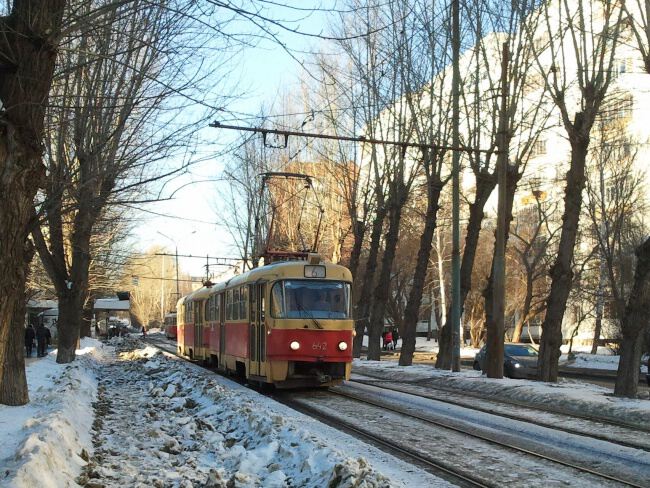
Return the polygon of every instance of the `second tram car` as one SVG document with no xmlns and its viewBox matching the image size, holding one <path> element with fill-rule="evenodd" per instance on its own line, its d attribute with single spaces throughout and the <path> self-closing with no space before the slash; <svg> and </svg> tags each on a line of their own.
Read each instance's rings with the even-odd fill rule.
<svg viewBox="0 0 650 488">
<path fill-rule="evenodd" d="M 164 328 L 165 336 L 169 339 L 177 339 L 177 312 L 172 312 L 165 315 L 164 320 Z"/>
<path fill-rule="evenodd" d="M 352 275 L 344 266 L 321 262 L 319 255 L 310 255 L 307 261 L 293 261 L 279 262 L 254 269 L 225 282 L 202 288 L 180 299 L 177 305 L 178 329 L 178 352 L 193 359 L 208 361 L 223 370 L 233 372 L 253 382 L 273 384 L 281 388 L 305 386 L 332 386 L 350 377 L 352 354 L 353 324 L 350 307 Z"/>
</svg>

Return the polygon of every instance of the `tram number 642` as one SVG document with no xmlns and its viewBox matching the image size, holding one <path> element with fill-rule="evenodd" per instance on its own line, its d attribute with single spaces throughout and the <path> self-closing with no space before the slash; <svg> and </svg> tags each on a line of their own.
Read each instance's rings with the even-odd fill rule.
<svg viewBox="0 0 650 488">
<path fill-rule="evenodd" d="M 322 342 L 318 343 L 316 342 L 312 344 L 312 349 L 315 350 L 325 351 L 327 348 L 327 342 Z"/>
</svg>

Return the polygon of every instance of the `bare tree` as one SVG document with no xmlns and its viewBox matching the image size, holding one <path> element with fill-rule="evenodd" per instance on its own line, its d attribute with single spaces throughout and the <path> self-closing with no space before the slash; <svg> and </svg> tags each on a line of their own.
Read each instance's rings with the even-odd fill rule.
<svg viewBox="0 0 650 488">
<path fill-rule="evenodd" d="M 572 263 L 577 239 L 585 179 L 585 170 L 591 130 L 607 94 L 612 76 L 612 68 L 620 31 L 623 12 L 615 3 L 557 0 L 541 7 L 539 13 L 543 18 L 539 28 L 526 31 L 534 47 L 541 35 L 545 41 L 546 49 L 540 49 L 537 57 L 540 71 L 549 75 L 544 78 L 552 98 L 558 110 L 571 147 L 569 169 L 566 179 L 563 222 L 556 259 L 551 269 L 551 283 L 542 330 L 539 365 L 541 380 L 556 382 L 562 335 L 561 326 L 573 280 Z"/>
<path fill-rule="evenodd" d="M 633 284 L 625 309 L 622 321 L 622 338 L 621 351 L 614 394 L 618 396 L 635 397 L 638 385 L 639 369 L 639 360 L 641 353 L 643 331 L 650 329 L 650 316 L 647 312 L 650 307 L 650 237 L 636 249 L 637 264 Z"/>
<path fill-rule="evenodd" d="M 32 233 L 41 259 L 56 288 L 59 301 L 59 342 L 57 362 L 64 363 L 72 361 L 81 326 L 81 311 L 88 298 L 92 239 L 100 217 L 107 206 L 139 200 L 137 192 L 142 186 L 161 177 L 157 162 L 173 155 L 182 156 L 191 142 L 196 121 L 178 124 L 173 118 L 183 110 L 178 97 L 190 97 L 198 89 L 202 70 L 187 71 L 188 63 L 201 49 L 201 37 L 194 37 L 192 46 L 185 42 L 193 21 L 187 9 L 135 0 L 127 4 L 115 3 L 107 6 L 89 22 L 80 24 L 78 34 L 68 38 L 60 56 L 59 76 L 55 82 L 49 114 L 48 148 L 45 160 L 48 167 L 48 179 L 43 198 L 36 208 L 45 216 L 46 226 L 35 226 Z M 75 14 L 89 14 L 94 6 L 90 0 L 74 1 Z"/>
<path fill-rule="evenodd" d="M 23 1 L 15 0 L 0 10 L 0 69 L 3 73 L 0 79 L 0 197 L 0 231 L 3 237 L 0 241 L 0 404 L 21 405 L 29 402 L 22 351 L 23 323 L 20 313 L 23 309 L 27 263 L 31 260 L 31 246 L 27 244 L 32 202 L 44 175 L 44 169 L 41 159 L 42 148 L 40 142 L 42 138 L 45 110 L 55 65 L 56 53 L 66 1 L 62 0 Z"/>
<path fill-rule="evenodd" d="M 624 121 L 613 121 L 611 115 L 599 125 L 598 138 L 592 156 L 592 177 L 587 179 L 587 210 L 591 224 L 591 230 L 596 239 L 598 262 L 598 293 L 596 299 L 597 314 L 594 341 L 596 345 L 601 333 L 604 307 L 612 311 L 616 322 L 620 323 L 622 335 L 620 367 L 621 379 L 617 381 L 615 393 L 622 396 L 635 396 L 638 382 L 638 367 L 640 359 L 644 327 L 634 324 L 630 330 L 623 329 L 632 325 L 626 320 L 626 307 L 635 282 L 632 274 L 634 250 L 641 249 L 640 244 L 647 235 L 647 230 L 639 216 L 643 215 L 647 206 L 643 195 L 644 177 L 636 170 L 636 143 L 624 135 Z M 641 260 L 637 266 L 644 266 Z M 637 287 L 644 286 L 638 282 Z"/>
</svg>

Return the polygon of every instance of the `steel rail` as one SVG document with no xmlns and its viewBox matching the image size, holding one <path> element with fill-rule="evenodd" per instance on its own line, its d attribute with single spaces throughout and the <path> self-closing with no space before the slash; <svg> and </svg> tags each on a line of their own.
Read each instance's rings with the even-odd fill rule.
<svg viewBox="0 0 650 488">
<path fill-rule="evenodd" d="M 450 464 L 439 461 L 423 455 L 412 449 L 399 445 L 391 440 L 361 429 L 344 420 L 334 416 L 326 414 L 315 408 L 302 404 L 296 399 L 287 399 L 282 396 L 276 396 L 268 395 L 273 399 L 291 408 L 302 412 L 314 418 L 318 419 L 331 426 L 345 432 L 349 431 L 353 432 L 358 436 L 369 440 L 389 450 L 388 453 L 398 452 L 404 456 L 413 459 L 422 465 L 430 468 L 436 473 L 441 472 L 446 476 L 446 480 L 452 482 L 456 482 L 460 481 L 465 486 L 481 488 L 498 488 L 501 484 L 493 484 L 479 478 L 464 473 L 459 469 Z"/>
<path fill-rule="evenodd" d="M 442 398 L 431 395 L 409 391 L 408 389 L 393 385 L 387 387 L 383 385 L 379 387 L 375 382 L 356 379 L 351 379 L 350 382 L 372 386 L 410 395 L 453 405 L 513 420 L 515 420 L 558 431 L 595 439 L 626 447 L 642 450 L 650 452 L 650 445 L 644 445 L 622 440 L 615 439 L 595 432 L 586 432 L 575 428 L 558 426 L 550 423 L 506 413 L 497 412 L 493 409 L 446 398 Z M 603 423 L 623 429 L 638 431 L 636 427 L 633 428 L 627 425 L 619 424 L 612 422 L 604 422 L 600 419 L 596 420 L 584 416 L 580 416 L 572 414 L 561 414 L 556 411 L 547 410 L 533 406 L 526 407 L 528 411 L 536 411 L 569 417 L 580 420 L 594 422 Z M 485 397 L 483 399 L 490 402 L 497 403 L 509 404 L 509 402 L 500 400 L 495 400 Z M 441 389 L 447 393 L 452 393 L 447 390 Z"/>
<path fill-rule="evenodd" d="M 552 413 L 589 421 L 599 422 L 617 427 L 626 428 L 650 434 L 650 428 L 636 423 L 621 421 L 617 421 L 610 418 L 590 415 L 583 415 L 565 410 L 531 405 L 525 402 L 509 399 L 499 399 L 500 402 L 515 406 L 548 413 Z M 427 384 L 426 386 L 435 389 L 456 394 L 462 393 L 457 389 L 436 385 Z M 474 398 L 489 400 L 492 399 L 486 395 L 470 391 L 462 390 L 463 395 L 470 396 Z M 380 377 L 374 376 L 365 372 L 361 372 L 362 375 L 376 380 L 380 382 L 392 382 L 393 380 Z M 413 381 L 402 381 L 402 383 L 411 384 L 422 384 L 432 378 L 426 378 Z M 349 380 L 353 382 L 359 380 Z"/>
<path fill-rule="evenodd" d="M 430 424 L 456 432 L 518 452 L 576 470 L 580 472 L 587 473 L 605 479 L 636 488 L 646 488 L 647 485 L 641 485 L 629 480 L 624 480 L 608 474 L 599 472 L 590 468 L 565 461 L 520 447 L 496 440 L 484 435 L 473 432 L 467 429 L 462 428 L 411 413 L 398 408 L 393 407 L 370 400 L 331 389 L 327 390 L 336 395 L 342 396 L 356 401 L 361 403 L 370 405 L 421 421 Z"/>
</svg>

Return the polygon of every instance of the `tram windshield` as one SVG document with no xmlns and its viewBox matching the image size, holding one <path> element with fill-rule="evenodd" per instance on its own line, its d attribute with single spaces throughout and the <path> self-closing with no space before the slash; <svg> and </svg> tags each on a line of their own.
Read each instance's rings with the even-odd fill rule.
<svg viewBox="0 0 650 488">
<path fill-rule="evenodd" d="M 323 319 L 346 319 L 350 317 L 350 284 L 338 281 L 308 280 L 284 280 L 275 283 L 272 288 L 271 307 L 272 316 L 276 318 L 300 318 Z"/>
</svg>

